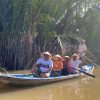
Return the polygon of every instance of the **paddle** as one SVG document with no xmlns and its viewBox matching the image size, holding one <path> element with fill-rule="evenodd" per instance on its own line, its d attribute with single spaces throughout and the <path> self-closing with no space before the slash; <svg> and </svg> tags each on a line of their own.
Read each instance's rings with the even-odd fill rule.
<svg viewBox="0 0 100 100">
<path fill-rule="evenodd" d="M 86 56 L 83 57 L 86 59 L 95 65 L 95 66 L 100 68 L 99 65 L 98 65 L 91 60 Z"/>
<path fill-rule="evenodd" d="M 94 78 L 95 78 L 95 75 L 93 75 L 84 71 L 79 70 L 75 68 L 71 67 L 72 68 L 76 70 L 85 74 Z"/>
</svg>

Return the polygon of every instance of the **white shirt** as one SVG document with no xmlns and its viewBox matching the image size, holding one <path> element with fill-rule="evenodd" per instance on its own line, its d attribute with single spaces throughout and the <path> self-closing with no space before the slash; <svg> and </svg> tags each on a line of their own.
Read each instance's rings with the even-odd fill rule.
<svg viewBox="0 0 100 100">
<path fill-rule="evenodd" d="M 85 44 L 79 44 L 79 52 L 81 56 L 85 56 L 85 52 L 83 51 L 87 51 L 87 48 Z"/>
<path fill-rule="evenodd" d="M 87 50 L 87 48 L 85 44 L 79 44 L 79 52 L 81 53 Z"/>
<path fill-rule="evenodd" d="M 53 67 L 53 61 L 51 60 L 44 60 L 44 58 L 39 58 L 41 59 L 37 59 L 39 60 L 35 63 L 40 64 L 40 69 L 42 72 L 46 72 L 48 69 Z"/>
<path fill-rule="evenodd" d="M 77 69 L 82 62 L 81 60 L 75 60 L 75 62 L 72 58 L 70 61 L 70 66 L 73 68 Z"/>
</svg>

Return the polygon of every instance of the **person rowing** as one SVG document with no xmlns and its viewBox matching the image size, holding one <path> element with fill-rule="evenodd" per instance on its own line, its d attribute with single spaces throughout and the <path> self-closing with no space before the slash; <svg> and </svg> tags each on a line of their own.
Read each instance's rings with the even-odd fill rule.
<svg viewBox="0 0 100 100">
<path fill-rule="evenodd" d="M 87 47 L 85 43 L 85 41 L 86 40 L 82 39 L 79 45 L 78 52 L 79 55 L 81 60 L 84 62 L 85 62 L 85 58 L 84 58 L 87 51 Z"/>
<path fill-rule="evenodd" d="M 82 61 L 79 59 L 78 54 L 73 54 L 71 59 L 69 63 L 71 70 L 70 74 L 71 73 L 72 74 L 76 74 L 80 71 L 78 71 L 74 69 L 79 69 L 79 67 L 83 65 Z"/>
<path fill-rule="evenodd" d="M 33 66 L 31 71 L 33 74 L 34 72 L 37 77 L 39 77 L 46 78 L 50 76 L 51 71 L 53 67 L 53 61 L 51 59 L 51 54 L 47 51 L 48 52 L 43 52 L 41 55 L 43 56 L 37 60 L 37 61 Z"/>
<path fill-rule="evenodd" d="M 93 73 L 94 68 L 93 64 L 84 65 L 84 61 L 83 63 L 80 59 L 79 61 L 79 58 L 77 54 L 73 54 L 71 59 L 70 62 L 71 74 L 83 73 L 94 78 L 95 78 L 95 74 L 94 76 Z"/>
</svg>

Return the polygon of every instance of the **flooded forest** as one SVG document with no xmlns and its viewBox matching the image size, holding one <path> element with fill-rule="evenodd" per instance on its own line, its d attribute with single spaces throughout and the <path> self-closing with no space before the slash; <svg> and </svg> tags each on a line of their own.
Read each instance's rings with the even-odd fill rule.
<svg viewBox="0 0 100 100">
<path fill-rule="evenodd" d="M 31 68 L 34 63 L 43 51 L 48 51 L 52 54 L 70 55 L 74 52 L 76 52 L 77 46 L 78 45 L 80 40 L 83 39 L 85 40 L 88 48 L 87 57 L 98 64 L 100 64 L 100 60 L 99 62 L 100 56 L 100 0 L 0 0 L 0 66 L 9 70 L 13 70 L 26 69 Z M 31 63 L 29 62 L 33 59 Z"/>
</svg>

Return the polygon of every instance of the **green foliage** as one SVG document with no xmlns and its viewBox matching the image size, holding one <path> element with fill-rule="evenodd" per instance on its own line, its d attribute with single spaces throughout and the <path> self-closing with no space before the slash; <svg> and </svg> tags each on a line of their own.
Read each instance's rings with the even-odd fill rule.
<svg viewBox="0 0 100 100">
<path fill-rule="evenodd" d="M 54 33 L 50 31 L 54 29 L 54 23 L 55 25 L 54 21 L 55 23 L 55 19 L 46 14 L 41 14 L 38 19 L 37 29 L 38 33 L 42 35 L 44 37 L 48 37 L 49 34 Z"/>
<path fill-rule="evenodd" d="M 93 8 L 88 11 L 84 19 L 85 19 L 85 25 L 84 23 L 86 30 L 87 34 L 86 38 L 88 46 L 98 59 L 100 59 L 100 8 L 99 8 L 95 6 Z M 97 59 L 98 62 L 97 63 L 100 61 L 98 60 Z"/>
<path fill-rule="evenodd" d="M 48 33 L 47 38 L 51 38 L 57 36 L 57 34 L 54 30 L 53 32 L 48 32 L 47 35 Z"/>
<path fill-rule="evenodd" d="M 92 9 L 94 4 L 99 2 L 99 0 L 0 0 L 0 31 L 2 31 L 2 33 L 0 33 L 0 60 L 4 66 L 22 66 L 20 67 L 27 65 L 33 54 L 38 55 L 39 50 L 47 50 L 46 47 L 46 40 L 50 40 L 47 38 L 50 38 L 55 37 L 58 33 L 56 32 L 56 28 L 63 31 L 62 34 L 67 32 L 70 28 L 71 26 L 75 26 L 75 28 L 77 28 L 83 33 L 84 31 L 88 33 L 87 35 L 89 38 L 90 36 L 92 41 L 96 39 L 96 43 L 99 43 L 98 39 L 100 31 L 99 29 L 100 23 L 100 14 L 95 12 L 97 11 Z M 34 47 L 34 54 L 32 51 Z M 48 48 L 50 49 L 50 45 Z M 73 30 L 73 28 L 70 29 Z M 17 68 L 18 67 L 14 68 L 17 69 Z"/>
</svg>

